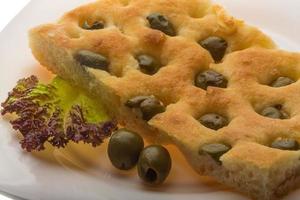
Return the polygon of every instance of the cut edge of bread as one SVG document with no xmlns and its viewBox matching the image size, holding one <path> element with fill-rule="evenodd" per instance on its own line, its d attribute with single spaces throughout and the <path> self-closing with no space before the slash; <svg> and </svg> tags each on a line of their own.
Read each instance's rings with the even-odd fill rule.
<svg viewBox="0 0 300 200">
<path fill-rule="evenodd" d="M 100 100 L 110 117 L 118 121 L 120 125 L 128 128 L 142 134 L 148 141 L 155 142 L 158 130 L 152 127 L 148 126 L 146 122 L 138 119 L 138 116 L 123 111 L 129 109 L 121 106 L 121 101 L 120 96 L 113 92 L 113 89 L 108 87 L 107 85 L 97 79 L 93 73 L 91 73 L 75 61 L 73 57 L 73 52 L 71 52 L 67 49 L 57 46 L 56 43 L 49 40 L 49 37 L 42 27 L 33 28 L 29 33 L 29 44 L 33 55 L 40 63 L 43 66 L 53 73 L 71 82 L 73 85 L 81 87 L 87 90 L 90 95 Z"/>
</svg>

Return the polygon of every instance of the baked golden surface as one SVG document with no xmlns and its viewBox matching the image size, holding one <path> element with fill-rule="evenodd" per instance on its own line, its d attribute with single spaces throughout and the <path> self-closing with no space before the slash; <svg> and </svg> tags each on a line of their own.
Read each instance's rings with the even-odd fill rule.
<svg viewBox="0 0 300 200">
<path fill-rule="evenodd" d="M 300 110 L 298 104 L 300 97 L 297 92 L 300 86 L 299 82 L 283 87 L 275 88 L 268 85 L 275 79 L 282 76 L 297 80 L 300 72 L 300 55 L 277 50 L 271 39 L 258 30 L 230 16 L 219 5 L 213 5 L 207 0 L 102 0 L 80 7 L 64 15 L 57 23 L 42 25 L 30 31 L 30 43 L 33 53 L 40 63 L 55 73 L 85 88 L 97 98 L 103 101 L 112 117 L 116 117 L 123 125 L 147 136 L 156 142 L 169 141 L 176 145 L 184 154 L 192 166 L 202 175 L 214 176 L 217 180 L 233 187 L 257 199 L 274 199 L 285 193 L 294 186 L 298 175 L 300 155 L 298 151 L 286 151 L 268 147 L 278 138 L 289 138 L 298 140 L 300 127 L 297 123 Z M 166 111 L 156 115 L 147 122 L 140 118 L 140 114 L 124 105 L 129 99 L 142 95 L 155 95 L 166 107 Z M 194 85 L 196 75 L 210 68 L 223 75 L 228 82 L 227 88 L 209 87 L 205 90 Z M 224 39 L 228 43 L 225 58 L 216 64 L 209 52 L 197 43 L 211 36 L 216 36 Z M 81 65 L 75 57 L 82 49 L 105 56 L 109 64 L 107 71 Z M 149 27 L 147 17 L 153 13 L 160 13 L 172 23 L 176 36 L 171 36 Z M 196 120 L 208 113 L 216 113 L 226 117 L 229 125 L 217 130 L 209 129 Z M 140 54 L 149 54 L 161 63 L 162 67 L 153 75 L 143 73 L 136 58 Z M 203 146 L 212 143 L 220 143 L 228 145 L 232 148 L 220 157 L 220 163 L 200 151 Z M 280 105 L 286 114 L 288 119 L 274 119 L 265 117 L 259 114 L 266 106 Z M 96 21 L 102 21 L 104 27 L 96 30 L 89 30 L 82 28 L 85 23 L 92 24 Z"/>
</svg>

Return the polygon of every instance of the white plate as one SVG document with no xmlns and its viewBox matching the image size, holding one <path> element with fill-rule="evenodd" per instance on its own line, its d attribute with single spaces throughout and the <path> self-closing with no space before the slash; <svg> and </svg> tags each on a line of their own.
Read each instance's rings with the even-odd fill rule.
<svg viewBox="0 0 300 200">
<path fill-rule="evenodd" d="M 171 147 L 174 162 L 171 175 L 163 188 L 147 189 L 137 178 L 135 170 L 128 173 L 121 173 L 112 168 L 107 158 L 104 145 L 96 149 L 76 145 L 72 145 L 68 149 L 59 151 L 51 149 L 44 153 L 30 154 L 21 150 L 14 132 L 6 121 L 0 119 L 0 191 L 27 199 L 41 199 L 45 200 L 68 199 L 81 199 L 118 200 L 124 199 L 137 200 L 183 200 L 196 200 L 206 199 L 215 200 L 219 199 L 226 200 L 242 200 L 247 198 L 207 178 L 200 177 L 194 172 L 190 168 L 175 148 Z M 82 3 L 86 3 L 86 0 L 33 0 L 6 28 L 0 35 L 0 73 L 0 102 L 5 99 L 9 90 L 13 87 L 18 79 L 34 74 L 46 81 L 49 77 L 46 72 L 34 60 L 28 47 L 27 32 L 29 28 L 42 23 L 54 21 L 66 11 Z M 281 47 L 290 50 L 298 51 L 300 44 L 300 25 L 298 21 L 300 17 L 300 1 L 291 0 L 264 0 L 219 0 L 215 1 L 222 4 L 234 15 L 245 20 L 250 24 L 256 25 L 272 36 Z M 297 195 L 300 195 L 300 189 L 287 196 L 286 200 L 298 199 Z"/>
</svg>

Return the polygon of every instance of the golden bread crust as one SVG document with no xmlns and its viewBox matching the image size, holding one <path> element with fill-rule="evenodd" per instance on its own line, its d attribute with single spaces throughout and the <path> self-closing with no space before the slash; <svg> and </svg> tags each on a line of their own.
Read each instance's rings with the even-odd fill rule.
<svg viewBox="0 0 300 200">
<path fill-rule="evenodd" d="M 298 91 L 299 81 L 287 87 L 273 88 L 266 85 L 280 75 L 298 79 L 300 70 L 300 55 L 279 50 L 274 50 L 275 46 L 271 39 L 258 30 L 228 15 L 221 6 L 213 5 L 207 0 L 102 0 L 78 8 L 64 15 L 57 23 L 39 26 L 30 31 L 30 43 L 33 53 L 40 63 L 55 73 L 85 88 L 92 94 L 103 101 L 111 115 L 119 120 L 123 125 L 159 142 L 164 138 L 178 146 L 191 164 L 199 174 L 213 176 L 219 181 L 234 187 L 255 198 L 265 200 L 274 199 L 288 191 L 297 179 L 299 167 L 299 151 L 284 151 L 268 147 L 273 140 L 279 137 L 287 137 L 299 140 L 300 127 L 297 123 L 300 110 L 298 104 L 300 97 Z M 167 111 L 157 115 L 148 122 L 141 120 L 139 115 L 123 105 L 127 100 L 138 95 L 154 95 L 167 105 Z M 195 75 L 207 69 L 212 69 L 224 75 L 228 81 L 227 89 L 210 87 L 206 91 L 194 86 Z M 109 73 L 101 70 L 83 67 L 73 57 L 79 50 L 88 50 L 106 56 L 110 62 Z M 209 53 L 196 42 L 211 36 L 223 37 L 228 43 L 226 55 L 221 63 L 215 64 Z M 148 27 L 146 17 L 153 12 L 160 12 L 173 23 L 177 33 L 177 37 L 170 37 L 159 31 Z M 217 131 L 202 126 L 196 119 L 208 112 L 215 112 L 228 117 L 229 125 Z M 208 156 L 199 154 L 199 150 L 203 145 L 218 142 L 225 143 L 233 147 L 221 157 L 222 165 L 219 165 Z M 154 75 L 147 75 L 141 72 L 135 56 L 142 53 L 147 53 L 158 59 L 164 66 Z M 281 120 L 265 118 L 257 113 L 262 107 L 281 103 L 285 111 L 290 115 L 291 119 Z M 103 20 L 106 25 L 105 29 L 91 31 L 80 28 L 84 21 Z"/>
</svg>

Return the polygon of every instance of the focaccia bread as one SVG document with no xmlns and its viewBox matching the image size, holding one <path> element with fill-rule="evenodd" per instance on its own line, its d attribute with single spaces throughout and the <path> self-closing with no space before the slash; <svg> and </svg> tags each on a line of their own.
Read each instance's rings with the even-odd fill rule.
<svg viewBox="0 0 300 200">
<path fill-rule="evenodd" d="M 87 90 L 106 105 L 108 112 L 126 127 L 157 141 L 169 141 L 177 146 L 184 154 L 189 162 L 199 174 L 213 176 L 219 181 L 235 188 L 257 199 L 267 200 L 276 199 L 297 185 L 300 160 L 298 138 L 300 127 L 297 123 L 300 111 L 298 107 L 299 89 L 300 55 L 277 50 L 271 39 L 258 30 L 230 16 L 220 6 L 212 5 L 208 0 L 154 0 L 150 1 L 138 0 L 101 0 L 66 13 L 58 23 L 42 25 L 30 31 L 30 43 L 33 53 L 40 63 L 53 72 Z"/>
<path fill-rule="evenodd" d="M 299 107 L 300 97 L 299 91 L 300 85 L 297 81 L 300 74 L 300 54 L 286 52 L 279 50 L 270 50 L 259 48 L 253 48 L 236 52 L 227 56 L 223 63 L 217 64 L 211 64 L 209 68 L 223 75 L 228 82 L 226 89 L 215 87 L 208 87 L 206 91 L 200 90 L 188 82 L 179 101 L 169 106 L 165 112 L 153 118 L 149 123 L 171 138 L 174 143 L 180 148 L 194 168 L 199 173 L 216 177 L 221 182 L 235 187 L 256 199 L 262 199 L 271 200 L 279 198 L 291 189 L 296 187 L 299 182 L 300 158 L 299 144 L 300 140 L 300 111 Z M 214 120 L 209 120 L 209 116 Z"/>
<path fill-rule="evenodd" d="M 157 95 L 167 104 L 172 103 L 181 97 L 174 92 L 173 87 L 180 87 L 182 81 L 204 68 L 214 61 L 207 50 L 202 48 L 201 43 L 212 37 L 220 38 L 219 44 L 220 54 L 212 52 L 218 63 L 225 54 L 255 46 L 266 48 L 274 48 L 275 46 L 272 40 L 257 29 L 247 25 L 243 22 L 228 15 L 221 6 L 211 4 L 209 0 L 155 0 L 151 1 L 135 0 L 101 0 L 78 8 L 67 13 L 56 23 L 43 25 L 30 30 L 30 44 L 33 54 L 41 64 L 53 72 L 77 85 L 83 86 L 89 91 L 103 101 L 111 115 L 117 118 L 129 128 L 137 130 L 147 136 L 155 134 L 156 130 L 143 121 L 135 118 L 122 105 L 126 100 L 134 95 Z M 159 67 L 152 72 L 143 71 L 137 58 L 141 55 L 148 55 L 153 57 Z M 97 66 L 91 66 L 88 60 L 80 59 L 78 55 L 83 49 L 105 57 L 105 62 L 96 63 Z M 149 16 L 160 14 L 165 18 L 160 20 L 165 26 L 167 34 L 150 26 Z M 107 69 L 102 71 L 104 65 Z M 88 53 L 84 50 L 83 54 Z"/>
</svg>

